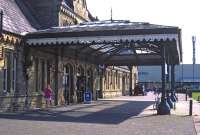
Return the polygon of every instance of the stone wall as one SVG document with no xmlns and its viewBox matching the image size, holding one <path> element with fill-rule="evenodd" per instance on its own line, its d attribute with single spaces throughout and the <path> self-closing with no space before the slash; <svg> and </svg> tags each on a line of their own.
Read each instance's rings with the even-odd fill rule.
<svg viewBox="0 0 200 135">
<path fill-rule="evenodd" d="M 87 20 L 89 20 L 87 7 L 86 2 L 86 0 L 74 0 L 74 12 L 76 13 Z"/>
<path fill-rule="evenodd" d="M 78 67 L 82 67 L 84 71 L 84 77 L 87 73 L 86 70 L 90 69 L 94 72 L 92 72 L 93 80 L 91 81 L 95 82 L 96 77 L 97 73 L 96 66 L 87 62 L 73 59 L 68 57 L 60 56 L 61 52 L 60 51 L 57 53 L 52 50 L 57 50 L 55 49 L 49 49 L 47 48 L 43 49 L 39 49 L 33 48 L 29 50 L 30 57 L 32 57 L 32 63 L 30 67 L 28 69 L 28 92 L 30 96 L 41 96 L 43 93 L 42 82 L 41 78 L 44 78 L 40 75 L 42 75 L 41 68 L 41 62 L 36 62 L 36 60 L 39 61 L 44 61 L 45 64 L 46 62 L 51 60 L 50 79 L 50 84 L 52 88 L 54 91 L 54 98 L 56 105 L 60 105 L 64 104 L 64 93 L 63 86 L 62 82 L 63 82 L 64 71 L 64 67 L 68 65 L 71 65 L 73 70 L 73 87 L 74 91 L 72 99 L 73 99 L 73 103 L 77 103 L 77 86 L 76 88 L 77 82 L 77 69 Z M 96 90 L 94 90 L 94 83 L 92 83 L 93 95 L 93 99 L 96 99 Z M 43 86 L 47 87 L 47 77 L 44 77 L 45 79 Z M 39 77 L 37 77 L 36 78 L 36 72 L 39 72 Z M 37 79 L 38 78 L 38 82 L 36 85 L 36 81 Z M 44 76 L 48 76 L 47 75 L 43 73 Z M 36 69 L 36 65 L 38 65 L 37 68 L 39 69 Z M 38 100 L 37 100 L 37 102 L 42 102 Z M 46 69 L 45 72 L 47 72 Z"/>
<path fill-rule="evenodd" d="M 65 13 L 62 11 L 60 11 L 59 14 L 59 26 L 65 26 L 75 24 L 76 20 L 75 22 L 75 19 L 69 16 Z"/>
<path fill-rule="evenodd" d="M 110 66 L 112 67 L 107 67 L 105 72 L 104 73 L 102 81 L 102 89 L 103 98 L 108 98 L 125 95 L 129 95 L 130 81 L 130 72 L 128 68 L 124 69 L 124 67 L 120 69 L 120 67 L 116 67 Z M 134 88 L 137 82 L 138 82 L 137 67 L 133 67 L 132 72 L 132 90 L 134 90 Z"/>
</svg>

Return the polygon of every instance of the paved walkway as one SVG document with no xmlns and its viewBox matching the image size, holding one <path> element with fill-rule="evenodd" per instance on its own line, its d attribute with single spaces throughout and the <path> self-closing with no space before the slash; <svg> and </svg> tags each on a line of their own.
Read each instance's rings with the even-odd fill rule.
<svg viewBox="0 0 200 135">
<path fill-rule="evenodd" d="M 131 135 L 196 135 L 196 132 L 193 120 L 193 118 L 187 115 L 187 110 L 179 111 L 181 109 L 186 109 L 187 102 L 178 101 L 176 111 L 172 111 L 172 115 L 168 115 L 162 116 L 156 115 L 156 111 L 151 108 L 153 108 L 152 104 L 154 103 L 154 95 L 150 93 L 148 96 L 126 97 L 121 97 L 112 99 L 102 100 L 97 101 L 90 104 L 82 104 L 70 106 L 47 109 L 48 110 L 37 110 L 28 112 L 20 113 L 0 113 L 0 134 L 3 135 L 55 135 L 53 134 L 62 135 L 112 135 L 124 135 L 122 134 Z"/>
<path fill-rule="evenodd" d="M 175 111 L 172 112 L 176 114 L 176 115 L 185 116 L 189 115 L 189 105 L 190 99 L 187 100 L 189 101 L 185 101 L 185 95 L 182 95 L 181 99 L 180 97 L 181 101 L 179 101 L 176 105 L 177 107 Z M 196 130 L 197 134 L 198 135 L 200 135 L 200 103 L 194 100 L 193 101 L 193 108 L 192 115 Z"/>
</svg>

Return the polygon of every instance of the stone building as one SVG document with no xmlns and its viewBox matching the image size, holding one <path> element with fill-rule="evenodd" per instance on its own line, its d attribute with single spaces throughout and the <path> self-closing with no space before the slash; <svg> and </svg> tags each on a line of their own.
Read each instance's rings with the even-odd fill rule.
<svg viewBox="0 0 200 135">
<path fill-rule="evenodd" d="M 137 81 L 137 68 L 135 67 L 131 68 L 125 67 L 106 66 L 102 70 L 100 66 L 95 64 L 80 56 L 71 56 L 71 52 L 67 47 L 43 46 L 29 46 L 26 42 L 27 38 L 26 34 L 36 32 L 39 30 L 47 29 L 55 27 L 59 27 L 93 21 L 95 20 L 88 11 L 87 7 L 86 0 L 0 0 L 0 8 L 3 12 L 3 33 L 0 40 L 0 95 L 0 107 L 5 110 L 9 109 L 12 110 L 31 107 L 32 108 L 44 106 L 43 91 L 47 84 L 50 84 L 53 90 L 55 105 L 61 105 L 66 103 L 76 103 L 83 102 L 83 93 L 87 90 L 92 92 L 92 99 L 95 100 L 99 97 L 104 98 L 125 95 L 132 89 Z M 103 74 L 102 78 L 99 76 Z"/>
</svg>

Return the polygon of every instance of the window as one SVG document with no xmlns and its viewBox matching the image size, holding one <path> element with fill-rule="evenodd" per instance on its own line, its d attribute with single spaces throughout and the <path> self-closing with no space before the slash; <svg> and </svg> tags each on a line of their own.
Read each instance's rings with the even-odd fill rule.
<svg viewBox="0 0 200 135">
<path fill-rule="evenodd" d="M 5 55 L 5 59 L 4 74 L 4 91 L 10 93 L 13 89 L 13 72 L 14 74 L 13 69 L 14 71 L 13 66 L 13 55 L 11 51 L 7 50 L 6 54 Z"/>
<path fill-rule="evenodd" d="M 120 83 L 121 77 L 119 72 L 118 77 L 117 83 L 118 89 L 120 89 Z"/>
<path fill-rule="evenodd" d="M 7 83 L 7 92 L 10 93 L 11 92 L 12 84 L 12 58 L 10 53 L 9 52 L 6 56 L 7 66 L 6 64 L 7 69 L 6 72 L 7 70 L 6 76 L 7 74 L 7 81 L 6 79 Z"/>
<path fill-rule="evenodd" d="M 106 83 L 107 89 L 109 89 L 110 83 L 110 73 L 111 72 L 107 71 L 107 85 Z"/>
<path fill-rule="evenodd" d="M 16 59 L 17 58 L 13 57 L 13 63 L 12 68 L 13 66 L 12 71 L 12 81 L 13 91 L 16 91 Z"/>
<path fill-rule="evenodd" d="M 7 69 L 5 67 L 3 70 L 3 91 L 4 93 L 7 92 Z"/>
<path fill-rule="evenodd" d="M 0 70 L 0 78 L 1 76 L 0 83 L 1 89 L 3 89 L 3 92 L 4 94 L 8 92 L 9 93 L 16 90 L 16 59 L 13 54 L 11 50 L 6 50 L 4 60 L 4 65 L 3 69 Z"/>
<path fill-rule="evenodd" d="M 115 89 L 115 74 L 113 70 L 112 73 L 112 88 Z"/>
<path fill-rule="evenodd" d="M 117 87 L 118 81 L 118 71 L 116 71 L 115 74 L 115 78 L 116 80 L 115 81 Z"/>
</svg>

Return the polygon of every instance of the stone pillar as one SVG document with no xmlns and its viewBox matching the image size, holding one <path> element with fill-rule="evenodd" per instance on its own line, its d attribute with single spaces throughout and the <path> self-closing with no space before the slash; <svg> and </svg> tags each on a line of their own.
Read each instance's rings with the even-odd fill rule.
<svg viewBox="0 0 200 135">
<path fill-rule="evenodd" d="M 129 80 L 129 96 L 132 96 L 133 95 L 132 88 L 132 72 L 133 66 L 132 65 L 128 66 L 128 67 L 130 71 Z"/>
<path fill-rule="evenodd" d="M 56 48 L 55 63 L 55 75 L 54 73 L 55 81 L 55 105 L 58 105 L 59 104 L 59 100 L 61 99 L 58 99 L 62 97 L 60 96 L 62 92 L 62 78 L 63 74 L 62 67 L 61 55 L 59 54 L 61 54 L 61 50 L 60 48 Z"/>
<path fill-rule="evenodd" d="M 100 77 L 100 81 L 99 84 L 100 82 L 99 86 L 100 84 L 100 89 L 98 94 L 98 98 L 103 98 L 103 75 L 101 73 Z"/>
<path fill-rule="evenodd" d="M 99 71 L 100 79 L 99 84 L 100 82 L 99 86 L 100 84 L 100 89 L 98 94 L 98 98 L 103 98 L 103 77 L 105 73 L 105 69 L 101 69 L 99 66 Z"/>
<path fill-rule="evenodd" d="M 85 85 L 85 92 L 88 91 L 88 86 L 89 88 L 88 83 L 88 76 L 87 69 L 87 65 L 86 61 L 87 63 L 87 58 L 85 58 L 85 66 L 84 64 L 85 68 L 84 72 L 85 76 L 84 74 L 85 78 L 85 83 L 84 81 Z M 83 92 L 83 94 L 84 94 L 84 93 Z"/>
<path fill-rule="evenodd" d="M 162 92 L 161 101 L 159 105 L 158 104 L 157 114 L 162 115 L 170 114 L 170 109 L 169 105 L 166 100 L 166 96 L 165 81 L 166 81 L 165 78 L 165 61 L 166 63 L 165 54 L 165 48 L 164 44 L 161 44 L 161 60 L 162 64 L 161 69 L 162 75 L 161 73 L 162 77 Z"/>
<path fill-rule="evenodd" d="M 16 45 L 17 52 L 16 67 L 16 92 L 21 95 L 25 95 L 27 91 L 26 87 L 27 87 L 26 85 L 28 84 L 28 80 L 26 78 L 26 70 L 27 70 L 25 65 L 25 61 L 24 50 L 23 45 Z"/>
<path fill-rule="evenodd" d="M 77 103 L 77 71 L 78 73 L 77 68 L 78 68 L 77 65 L 77 59 L 76 62 L 74 66 L 74 76 L 73 74 L 74 77 L 73 82 L 74 80 L 73 85 L 74 87 L 73 100 L 74 103 Z"/>
</svg>

